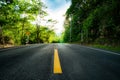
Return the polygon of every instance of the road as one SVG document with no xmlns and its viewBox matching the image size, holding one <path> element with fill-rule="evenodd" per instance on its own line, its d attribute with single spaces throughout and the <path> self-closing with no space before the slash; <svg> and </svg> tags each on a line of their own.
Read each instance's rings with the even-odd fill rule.
<svg viewBox="0 0 120 80">
<path fill-rule="evenodd" d="M 34 45 L 25 46 L 14 48 L 5 49 L 0 49 L 0 80 L 120 80 L 120 54 L 102 50 L 88 47 L 74 44 L 36 44 Z M 53 70 L 54 66 L 54 52 L 55 48 L 58 52 L 58 53 L 61 69 L 62 69 L 62 73 L 55 74 Z"/>
</svg>

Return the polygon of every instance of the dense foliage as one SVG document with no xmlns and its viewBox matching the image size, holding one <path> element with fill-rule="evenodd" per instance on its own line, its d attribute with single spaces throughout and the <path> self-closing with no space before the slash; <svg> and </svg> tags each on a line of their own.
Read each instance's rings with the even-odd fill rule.
<svg viewBox="0 0 120 80">
<path fill-rule="evenodd" d="M 86 43 L 94 43 L 103 44 L 120 45 L 120 0 L 71 0 L 71 4 L 72 3 L 69 9 L 67 10 L 66 15 L 66 20 L 64 25 L 65 27 L 64 40 L 65 42 L 69 42 L 70 40 L 70 33 L 71 35 L 71 41 L 74 42 L 79 41 L 77 42 Z M 71 20 L 68 19 L 71 18 Z"/>
<path fill-rule="evenodd" d="M 51 31 L 50 29 L 40 25 L 40 24 L 40 22 L 36 22 L 39 23 L 39 24 L 34 24 L 30 23 L 37 20 L 38 15 L 43 16 L 40 18 L 43 18 L 47 13 L 43 9 L 47 7 L 40 1 L 42 0 L 0 0 L 0 44 L 18 44 L 35 43 L 39 43 L 44 42 L 46 43 L 54 41 L 53 39 L 55 35 L 55 34 L 52 29 Z"/>
</svg>

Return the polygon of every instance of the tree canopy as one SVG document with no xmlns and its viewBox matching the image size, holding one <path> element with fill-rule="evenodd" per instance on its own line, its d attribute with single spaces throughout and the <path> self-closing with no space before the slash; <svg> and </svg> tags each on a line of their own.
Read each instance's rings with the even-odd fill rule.
<svg viewBox="0 0 120 80">
<path fill-rule="evenodd" d="M 120 43 L 120 22 L 119 24 L 120 18 L 120 1 L 118 0 L 71 0 L 71 4 L 72 3 L 69 9 L 67 10 L 66 15 L 66 20 L 64 26 L 65 27 L 64 40 L 66 42 L 70 42 L 70 33 L 71 35 L 71 41 L 74 42 L 79 41 L 77 42 L 84 43 L 93 43 L 104 44 L 119 45 Z M 71 20 L 68 19 L 71 18 Z"/>
<path fill-rule="evenodd" d="M 32 21 L 36 21 L 36 20 L 39 15 L 41 19 L 42 18 L 48 14 L 43 10 L 47 7 L 40 1 L 42 0 L 1 0 L 0 3 L 0 44 L 8 44 L 6 43 L 13 44 L 18 44 L 35 43 L 42 43 L 46 42 L 44 43 L 52 42 L 53 40 L 52 36 L 56 36 L 55 35 L 54 31 L 48 28 L 45 27 L 47 26 L 42 26 L 36 23 L 37 24 L 32 24 Z"/>
</svg>

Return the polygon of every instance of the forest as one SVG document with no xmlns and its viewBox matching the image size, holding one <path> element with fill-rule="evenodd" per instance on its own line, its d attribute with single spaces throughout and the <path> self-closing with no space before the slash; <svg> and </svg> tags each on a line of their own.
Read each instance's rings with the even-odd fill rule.
<svg viewBox="0 0 120 80">
<path fill-rule="evenodd" d="M 13 45 L 20 45 L 38 43 L 54 43 L 58 42 L 71 43 L 90 44 L 98 44 L 103 45 L 116 47 L 114 46 L 120 46 L 120 1 L 118 0 L 65 0 L 67 1 L 71 1 L 71 5 L 66 12 L 65 17 L 64 25 L 65 31 L 62 33 L 61 38 L 56 36 L 55 32 L 51 29 L 46 26 L 42 26 L 38 18 L 40 19 L 44 19 L 44 17 L 48 15 L 46 11 L 44 10 L 48 7 L 45 6 L 41 0 L 0 0 L 0 46 L 3 46 L 8 44 Z M 54 20 L 50 19 L 45 21 L 47 22 L 45 23 L 50 23 L 54 24 Z M 34 22 L 35 22 L 35 24 L 31 23 Z"/>
<path fill-rule="evenodd" d="M 120 0 L 71 0 L 71 5 L 69 9 L 67 10 L 66 15 L 66 19 L 64 23 L 65 31 L 63 34 L 64 42 L 75 42 L 83 44 L 97 44 L 109 46 L 119 46 L 120 44 Z"/>
<path fill-rule="evenodd" d="M 0 46 L 3 46 L 8 44 L 13 45 L 19 45 L 37 43 L 46 43 L 57 42 L 55 41 L 59 39 L 56 36 L 55 32 L 51 29 L 50 29 L 46 26 L 44 26 L 40 25 L 40 21 L 39 20 L 37 21 L 38 18 L 42 19 L 49 14 L 45 11 L 46 7 L 41 1 L 42 0 L 0 0 Z M 53 23 L 53 20 L 51 19 L 47 20 L 46 21 L 46 22 Z M 32 22 L 35 22 L 35 24 L 32 24 Z"/>
</svg>

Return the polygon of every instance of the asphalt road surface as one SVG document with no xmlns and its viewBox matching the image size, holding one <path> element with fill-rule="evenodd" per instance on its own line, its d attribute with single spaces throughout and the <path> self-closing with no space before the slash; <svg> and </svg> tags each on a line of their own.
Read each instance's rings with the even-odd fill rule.
<svg viewBox="0 0 120 80">
<path fill-rule="evenodd" d="M 0 80 L 120 80 L 120 54 L 112 52 L 102 50 L 88 47 L 83 46 L 74 44 L 36 44 L 34 45 L 24 46 L 15 48 L 1 49 L 0 50 Z M 56 74 L 53 72 L 54 58 L 54 49 L 57 49 L 58 51 L 59 58 L 62 71 L 61 75 L 60 73 Z"/>
</svg>

